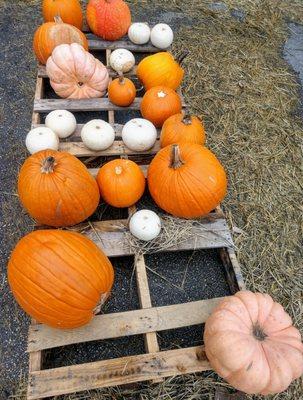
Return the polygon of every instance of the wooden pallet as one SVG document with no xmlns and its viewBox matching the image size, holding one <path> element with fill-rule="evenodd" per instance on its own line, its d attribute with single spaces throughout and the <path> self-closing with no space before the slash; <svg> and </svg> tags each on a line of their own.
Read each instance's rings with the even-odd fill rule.
<svg viewBox="0 0 303 400">
<path fill-rule="evenodd" d="M 141 309 L 130 311 L 96 316 L 89 325 L 75 330 L 55 330 L 33 321 L 29 329 L 28 347 L 29 357 L 29 374 L 28 399 L 37 399 L 91 389 L 151 380 L 157 383 L 167 377 L 204 371 L 211 369 L 202 346 L 165 351 L 160 351 L 157 336 L 157 332 L 200 324 L 204 322 L 221 299 L 217 298 L 161 307 L 153 307 L 152 305 L 144 256 L 135 256 L 136 282 Z M 63 108 L 72 111 L 108 111 L 108 122 L 115 128 L 116 140 L 112 147 L 104 151 L 94 152 L 85 148 L 80 138 L 82 124 L 78 125 L 74 135 L 60 143 L 60 149 L 79 157 L 131 156 L 139 155 L 126 148 L 121 140 L 122 125 L 115 124 L 115 111 L 125 109 L 112 105 L 107 98 L 83 100 L 44 99 L 45 68 L 39 65 L 35 96 L 32 127 L 41 126 L 41 113 Z M 42 368 L 42 355 L 45 350 L 72 344 L 135 335 L 144 335 L 146 353 L 139 355 L 44 370 Z M 240 268 L 232 246 L 232 238 L 222 211 L 218 208 L 206 217 L 202 236 L 198 228 L 195 240 L 189 239 L 166 251 L 174 251 L 219 248 L 227 279 L 232 294 L 245 288 Z M 126 256 L 132 255 L 132 251 L 122 244 L 127 225 L 127 219 L 122 220 L 93 221 L 89 224 L 81 224 L 75 228 L 94 241 L 109 257 Z M 159 50 L 150 45 L 137 46 L 126 40 L 112 43 L 105 42 L 88 33 L 90 50 L 106 51 L 107 66 L 112 49 L 121 47 L 136 52 L 152 53 Z M 139 154 L 144 158 L 159 151 L 159 140 L 151 150 Z M 139 110 L 141 98 L 137 98 L 128 110 Z M 128 209 L 129 216 L 136 211 L 135 206 Z M 96 175 L 98 169 L 90 169 L 91 174 Z M 146 173 L 147 165 L 141 165 L 142 171 Z M 136 67 L 128 74 L 134 76 Z M 110 76 L 115 75 L 109 66 Z"/>
</svg>

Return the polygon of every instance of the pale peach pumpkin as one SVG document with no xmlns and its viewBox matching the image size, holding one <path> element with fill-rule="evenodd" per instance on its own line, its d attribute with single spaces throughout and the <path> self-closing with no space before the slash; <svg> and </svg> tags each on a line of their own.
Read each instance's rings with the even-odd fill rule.
<svg viewBox="0 0 303 400">
<path fill-rule="evenodd" d="M 78 99 L 93 98 L 102 97 L 106 92 L 109 81 L 109 76 L 107 68 L 96 58 L 77 43 L 73 43 L 69 45 L 65 44 L 56 47 L 46 63 L 46 72 L 50 79 L 50 83 L 57 95 L 63 98 Z"/>
<path fill-rule="evenodd" d="M 204 335 L 205 351 L 211 365 L 218 374 L 237 389 L 250 394 L 260 394 L 264 395 L 278 393 L 284 391 L 294 379 L 299 378 L 303 372 L 303 346 L 299 332 L 292 324 L 291 318 L 285 311 L 282 306 L 273 300 L 269 295 L 247 291 L 241 291 L 232 296 L 225 299 L 221 302 L 206 322 Z"/>
</svg>

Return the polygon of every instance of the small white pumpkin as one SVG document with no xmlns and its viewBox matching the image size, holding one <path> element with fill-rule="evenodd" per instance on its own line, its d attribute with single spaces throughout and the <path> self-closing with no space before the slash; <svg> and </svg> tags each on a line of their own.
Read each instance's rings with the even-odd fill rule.
<svg viewBox="0 0 303 400">
<path fill-rule="evenodd" d="M 165 49 L 169 47 L 172 43 L 174 38 L 174 35 L 172 30 L 169 25 L 162 23 L 161 23 L 154 26 L 151 31 L 151 41 L 154 46 L 161 49 Z"/>
<path fill-rule="evenodd" d="M 145 209 L 136 212 L 131 218 L 129 224 L 129 229 L 133 236 L 134 236 L 140 240 L 147 241 L 153 240 L 160 234 L 161 228 L 161 221 L 158 215 L 154 212 L 150 210 Z"/>
<path fill-rule="evenodd" d="M 133 23 L 130 27 L 128 31 L 128 36 L 131 41 L 132 42 L 136 44 L 145 44 L 149 41 L 150 37 L 151 31 L 149 27 L 146 23 L 142 23 L 138 22 L 137 23 Z"/>
<path fill-rule="evenodd" d="M 33 154 L 39 151 L 49 149 L 58 150 L 59 146 L 59 139 L 56 133 L 50 129 L 46 127 L 39 127 L 32 130 L 27 134 L 25 143 L 26 147 L 30 154 Z"/>
<path fill-rule="evenodd" d="M 53 130 L 60 138 L 66 138 L 72 134 L 75 131 L 77 124 L 75 116 L 70 112 L 66 110 L 54 110 L 48 114 L 45 120 L 45 126 Z"/>
<path fill-rule="evenodd" d="M 141 118 L 136 118 L 127 122 L 124 126 L 122 130 L 122 139 L 125 145 L 130 149 L 134 151 L 143 151 L 148 150 L 153 147 L 156 141 L 157 137 L 157 131 L 154 125 L 149 121 L 145 119 Z"/>
<path fill-rule="evenodd" d="M 117 72 L 121 72 L 124 73 L 128 72 L 134 67 L 135 63 L 135 58 L 133 54 L 128 50 L 124 49 L 116 49 L 111 53 L 110 58 L 110 64 L 113 69 Z"/>
<path fill-rule="evenodd" d="M 91 150 L 95 151 L 99 151 L 104 150 L 108 148 L 113 144 L 115 137 L 115 133 L 113 128 L 110 124 L 105 121 L 96 119 L 90 121 L 84 125 L 81 131 L 81 137 L 83 142 L 85 146 Z"/>
</svg>

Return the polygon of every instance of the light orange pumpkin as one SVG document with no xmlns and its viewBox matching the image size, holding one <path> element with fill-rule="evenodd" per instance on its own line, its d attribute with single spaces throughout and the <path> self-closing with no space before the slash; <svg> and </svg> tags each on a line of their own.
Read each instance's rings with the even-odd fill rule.
<svg viewBox="0 0 303 400">
<path fill-rule="evenodd" d="M 46 72 L 50 79 L 50 83 L 57 95 L 63 98 L 76 99 L 94 98 L 101 97 L 106 93 L 109 81 L 109 76 L 107 68 L 96 58 L 77 43 L 73 43 L 70 45 L 64 44 L 56 47 L 53 52 L 46 65 Z"/>
<path fill-rule="evenodd" d="M 146 90 L 150 89 L 151 87 L 165 85 L 165 86 L 175 90 L 179 87 L 182 81 L 184 75 L 184 71 L 182 67 L 175 61 L 173 56 L 168 52 L 160 52 L 155 54 L 145 57 L 139 64 L 137 68 L 137 75 L 140 80 L 144 86 Z"/>
<path fill-rule="evenodd" d="M 42 10 L 43 16 L 45 22 L 52 22 L 56 16 L 60 16 L 63 22 L 76 26 L 78 29 L 82 30 L 83 21 L 83 17 L 81 7 L 79 0 L 43 0 L 42 6 Z"/>
<path fill-rule="evenodd" d="M 242 291 L 223 300 L 206 321 L 204 335 L 205 351 L 211 365 L 217 373 L 237 389 L 250 394 L 261 394 L 265 395 L 277 393 L 284 391 L 294 379 L 299 378 L 303 372 L 303 346 L 299 332 L 292 324 L 292 320 L 279 303 L 275 302 L 268 294 L 254 293 L 247 291 Z"/>
<path fill-rule="evenodd" d="M 78 233 L 59 230 L 38 230 L 27 235 L 21 239 L 11 254 L 8 266 L 8 280 L 12 291 L 18 303 L 28 314 L 39 322 L 49 325 L 55 328 L 66 329 L 75 328 L 87 324 L 99 310 L 109 295 L 113 284 L 114 274 L 113 268 L 108 258 L 91 240 Z"/>
<path fill-rule="evenodd" d="M 117 106 L 124 107 L 128 106 L 132 104 L 136 96 L 136 88 L 134 84 L 130 79 L 121 76 L 115 79 L 109 84 L 108 91 L 108 96 L 110 101 Z"/>
<path fill-rule="evenodd" d="M 197 144 L 183 143 L 181 144 L 168 146 L 160 150 L 153 159 L 148 169 L 148 175 L 147 177 L 149 190 L 152 197 L 158 206 L 167 212 L 175 216 L 183 218 L 194 218 L 203 216 L 213 210 L 222 201 L 225 196 L 227 188 L 227 181 L 225 172 L 222 166 L 213 153 L 204 147 Z"/>
<path fill-rule="evenodd" d="M 18 189 L 19 199 L 29 214 L 40 224 L 58 227 L 75 225 L 83 221 L 91 215 L 96 209 L 99 203 L 100 196 L 97 183 L 82 162 L 69 153 L 52 150 L 44 150 L 36 153 L 29 157 L 24 163 L 20 171 L 18 181 Z"/>
<path fill-rule="evenodd" d="M 101 167 L 97 176 L 97 183 L 98 183 L 101 195 L 105 202 L 115 207 L 122 208 L 129 207 L 135 204 L 140 199 L 144 192 L 145 188 L 145 178 L 139 166 L 133 161 L 126 159 L 116 159 L 107 163 Z"/>
<path fill-rule="evenodd" d="M 36 31 L 34 35 L 34 39 L 33 44 L 34 51 L 37 58 L 42 64 L 46 64 L 47 60 L 51 55 L 56 46 L 63 44 L 77 43 L 82 46 L 88 51 L 88 43 L 86 37 L 79 29 L 72 25 L 63 22 L 60 17 L 55 17 L 55 22 L 47 22 L 41 25 Z"/>
<path fill-rule="evenodd" d="M 165 86 L 157 86 L 150 89 L 144 94 L 140 107 L 141 113 L 144 118 L 149 120 L 157 127 L 162 127 L 164 121 L 172 115 L 176 114 L 181 112 L 182 107 L 181 98 L 174 90 L 169 88 Z"/>
<path fill-rule="evenodd" d="M 88 24 L 93 33 L 101 37 L 106 40 L 112 41 L 117 40 L 124 36 L 128 31 L 131 24 L 131 14 L 128 5 L 122 0 L 90 0 L 88 4 L 86 16 Z"/>
<path fill-rule="evenodd" d="M 204 145 L 206 137 L 204 127 L 200 120 L 195 116 L 191 116 L 187 114 L 183 114 L 179 113 L 172 116 L 167 119 L 164 123 L 161 132 L 160 139 L 161 147 L 164 147 L 168 145 L 179 143 L 192 143 Z"/>
</svg>

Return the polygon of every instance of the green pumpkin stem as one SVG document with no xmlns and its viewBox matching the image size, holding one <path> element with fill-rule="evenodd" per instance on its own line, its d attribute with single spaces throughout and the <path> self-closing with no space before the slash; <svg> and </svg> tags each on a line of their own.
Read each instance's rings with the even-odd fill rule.
<svg viewBox="0 0 303 400">
<path fill-rule="evenodd" d="M 46 174 L 51 173 L 54 171 L 55 162 L 55 158 L 51 156 L 46 158 L 45 158 L 42 164 L 41 168 L 41 172 Z"/>
<path fill-rule="evenodd" d="M 174 169 L 177 169 L 181 167 L 184 163 L 181 158 L 179 145 L 175 144 L 173 144 L 171 148 L 171 152 L 170 167 Z"/>
</svg>

